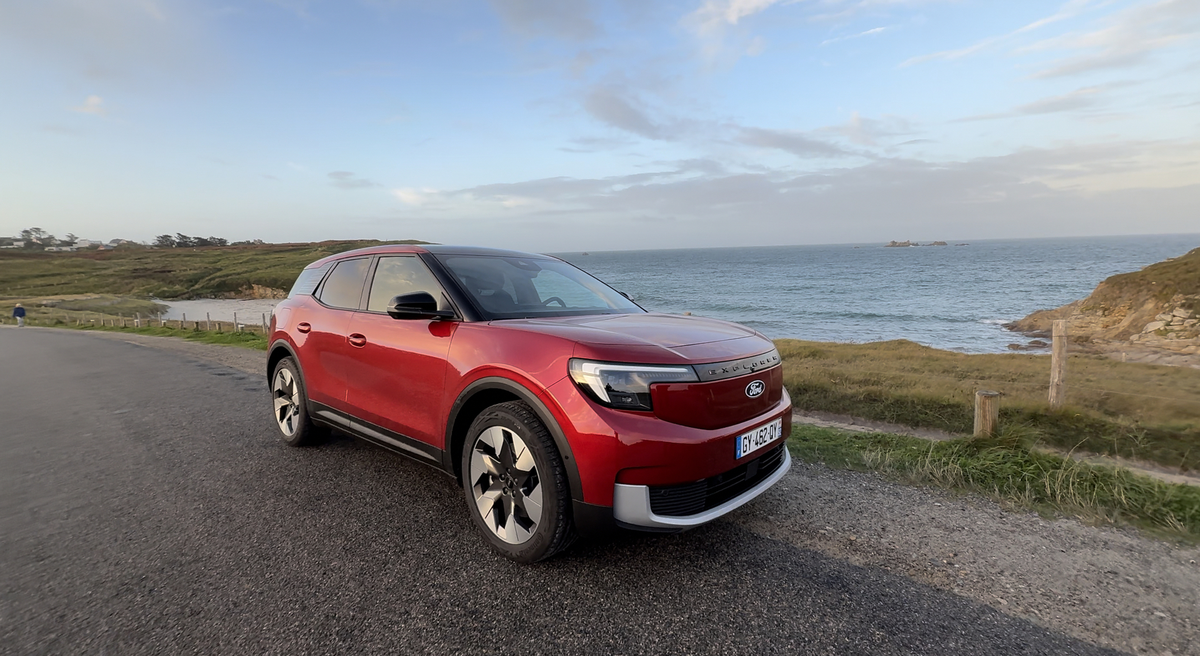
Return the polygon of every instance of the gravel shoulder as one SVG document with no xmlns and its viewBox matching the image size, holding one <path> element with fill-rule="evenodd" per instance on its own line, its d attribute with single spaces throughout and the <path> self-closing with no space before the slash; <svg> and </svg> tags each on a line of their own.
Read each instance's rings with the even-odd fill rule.
<svg viewBox="0 0 1200 656">
<path fill-rule="evenodd" d="M 1089 526 L 1074 519 L 1045 520 L 1033 514 L 1009 511 L 984 498 L 890 483 L 873 474 L 843 471 L 796 462 L 791 473 L 766 495 L 718 523 L 740 526 L 766 538 L 812 550 L 848 564 L 886 570 L 988 605 L 1007 615 L 1024 619 L 1096 645 L 1141 654 L 1200 654 L 1200 549 L 1145 537 L 1132 530 Z M 191 359 L 213 362 L 265 378 L 265 353 L 246 349 L 193 343 L 178 339 L 95 332 L 96 337 L 178 352 Z M 834 423 L 835 418 L 815 418 Z"/>
<path fill-rule="evenodd" d="M 1147 538 L 1132 530 L 1087 526 L 1074 519 L 1045 520 L 1034 514 L 1009 511 L 983 498 L 891 483 L 874 474 L 845 471 L 796 462 L 790 474 L 763 497 L 734 516 L 733 520 L 760 534 L 861 566 L 876 566 L 987 604 L 1006 614 L 1023 618 L 1094 644 L 1140 654 L 1196 654 L 1200 639 L 1200 549 Z"/>
</svg>

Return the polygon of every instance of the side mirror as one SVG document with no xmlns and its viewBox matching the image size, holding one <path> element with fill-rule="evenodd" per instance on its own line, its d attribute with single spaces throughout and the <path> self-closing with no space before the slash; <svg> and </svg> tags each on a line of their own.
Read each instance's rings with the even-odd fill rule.
<svg viewBox="0 0 1200 656">
<path fill-rule="evenodd" d="M 395 319 L 446 319 L 454 317 L 454 312 L 447 310 L 439 310 L 437 300 L 427 292 L 414 292 L 393 297 L 389 303 L 387 311 L 390 316 Z"/>
</svg>

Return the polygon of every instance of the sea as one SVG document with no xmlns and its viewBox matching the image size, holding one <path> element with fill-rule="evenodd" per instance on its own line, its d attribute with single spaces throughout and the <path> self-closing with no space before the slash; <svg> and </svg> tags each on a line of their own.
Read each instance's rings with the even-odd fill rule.
<svg viewBox="0 0 1200 656">
<path fill-rule="evenodd" d="M 647 310 L 712 317 L 742 323 L 770 337 L 839 342 L 863 342 L 903 339 L 938 348 L 971 353 L 1006 352 L 1009 344 L 1029 341 L 1002 326 L 1039 309 L 1054 308 L 1086 296 L 1105 278 L 1183 254 L 1200 246 L 1200 234 L 1076 238 L 950 241 L 947 246 L 885 247 L 882 243 L 553 253 L 626 293 Z M 188 301 L 164 301 L 169 307 L 163 318 L 231 321 L 235 311 L 241 323 L 259 323 L 278 301 L 256 300 L 201 299 Z"/>
<path fill-rule="evenodd" d="M 948 246 L 886 247 L 882 243 L 731 248 L 647 250 L 555 254 L 623 291 L 648 310 L 719 318 L 750 326 L 770 337 L 853 343 L 903 339 L 938 348 L 971 353 L 1006 352 L 1009 344 L 1029 341 L 1002 326 L 1037 310 L 1057 307 L 1087 296 L 1099 282 L 1112 275 L 1136 270 L 1200 247 L 1200 234 L 947 242 Z"/>
</svg>

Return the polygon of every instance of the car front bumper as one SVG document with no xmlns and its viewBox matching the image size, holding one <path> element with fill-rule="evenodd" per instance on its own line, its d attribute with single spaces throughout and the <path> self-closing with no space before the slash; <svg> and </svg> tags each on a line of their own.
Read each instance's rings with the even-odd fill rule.
<svg viewBox="0 0 1200 656">
<path fill-rule="evenodd" d="M 782 445 L 782 463 L 760 480 L 730 499 L 699 512 L 685 515 L 663 514 L 656 513 L 651 498 L 653 488 L 647 485 L 615 484 L 613 510 L 614 518 L 619 526 L 640 530 L 667 531 L 685 530 L 711 521 L 724 515 L 756 498 L 781 479 L 791 467 L 791 457 L 786 445 Z M 697 481 L 698 486 L 705 481 Z"/>
</svg>

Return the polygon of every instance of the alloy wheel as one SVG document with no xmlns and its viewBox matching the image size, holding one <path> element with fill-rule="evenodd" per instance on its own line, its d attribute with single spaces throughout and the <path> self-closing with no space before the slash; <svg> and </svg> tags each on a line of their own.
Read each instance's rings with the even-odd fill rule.
<svg viewBox="0 0 1200 656">
<path fill-rule="evenodd" d="M 279 367 L 275 375 L 272 390 L 274 413 L 278 426 L 285 436 L 292 437 L 298 429 L 299 415 L 299 397 L 295 376 L 285 367 Z"/>
<path fill-rule="evenodd" d="M 534 455 L 519 435 L 506 427 L 492 426 L 482 431 L 475 441 L 470 458 L 469 477 L 477 509 L 485 524 L 498 538 L 509 544 L 521 544 L 529 540 L 535 533 L 542 516 L 543 495 Z"/>
</svg>

